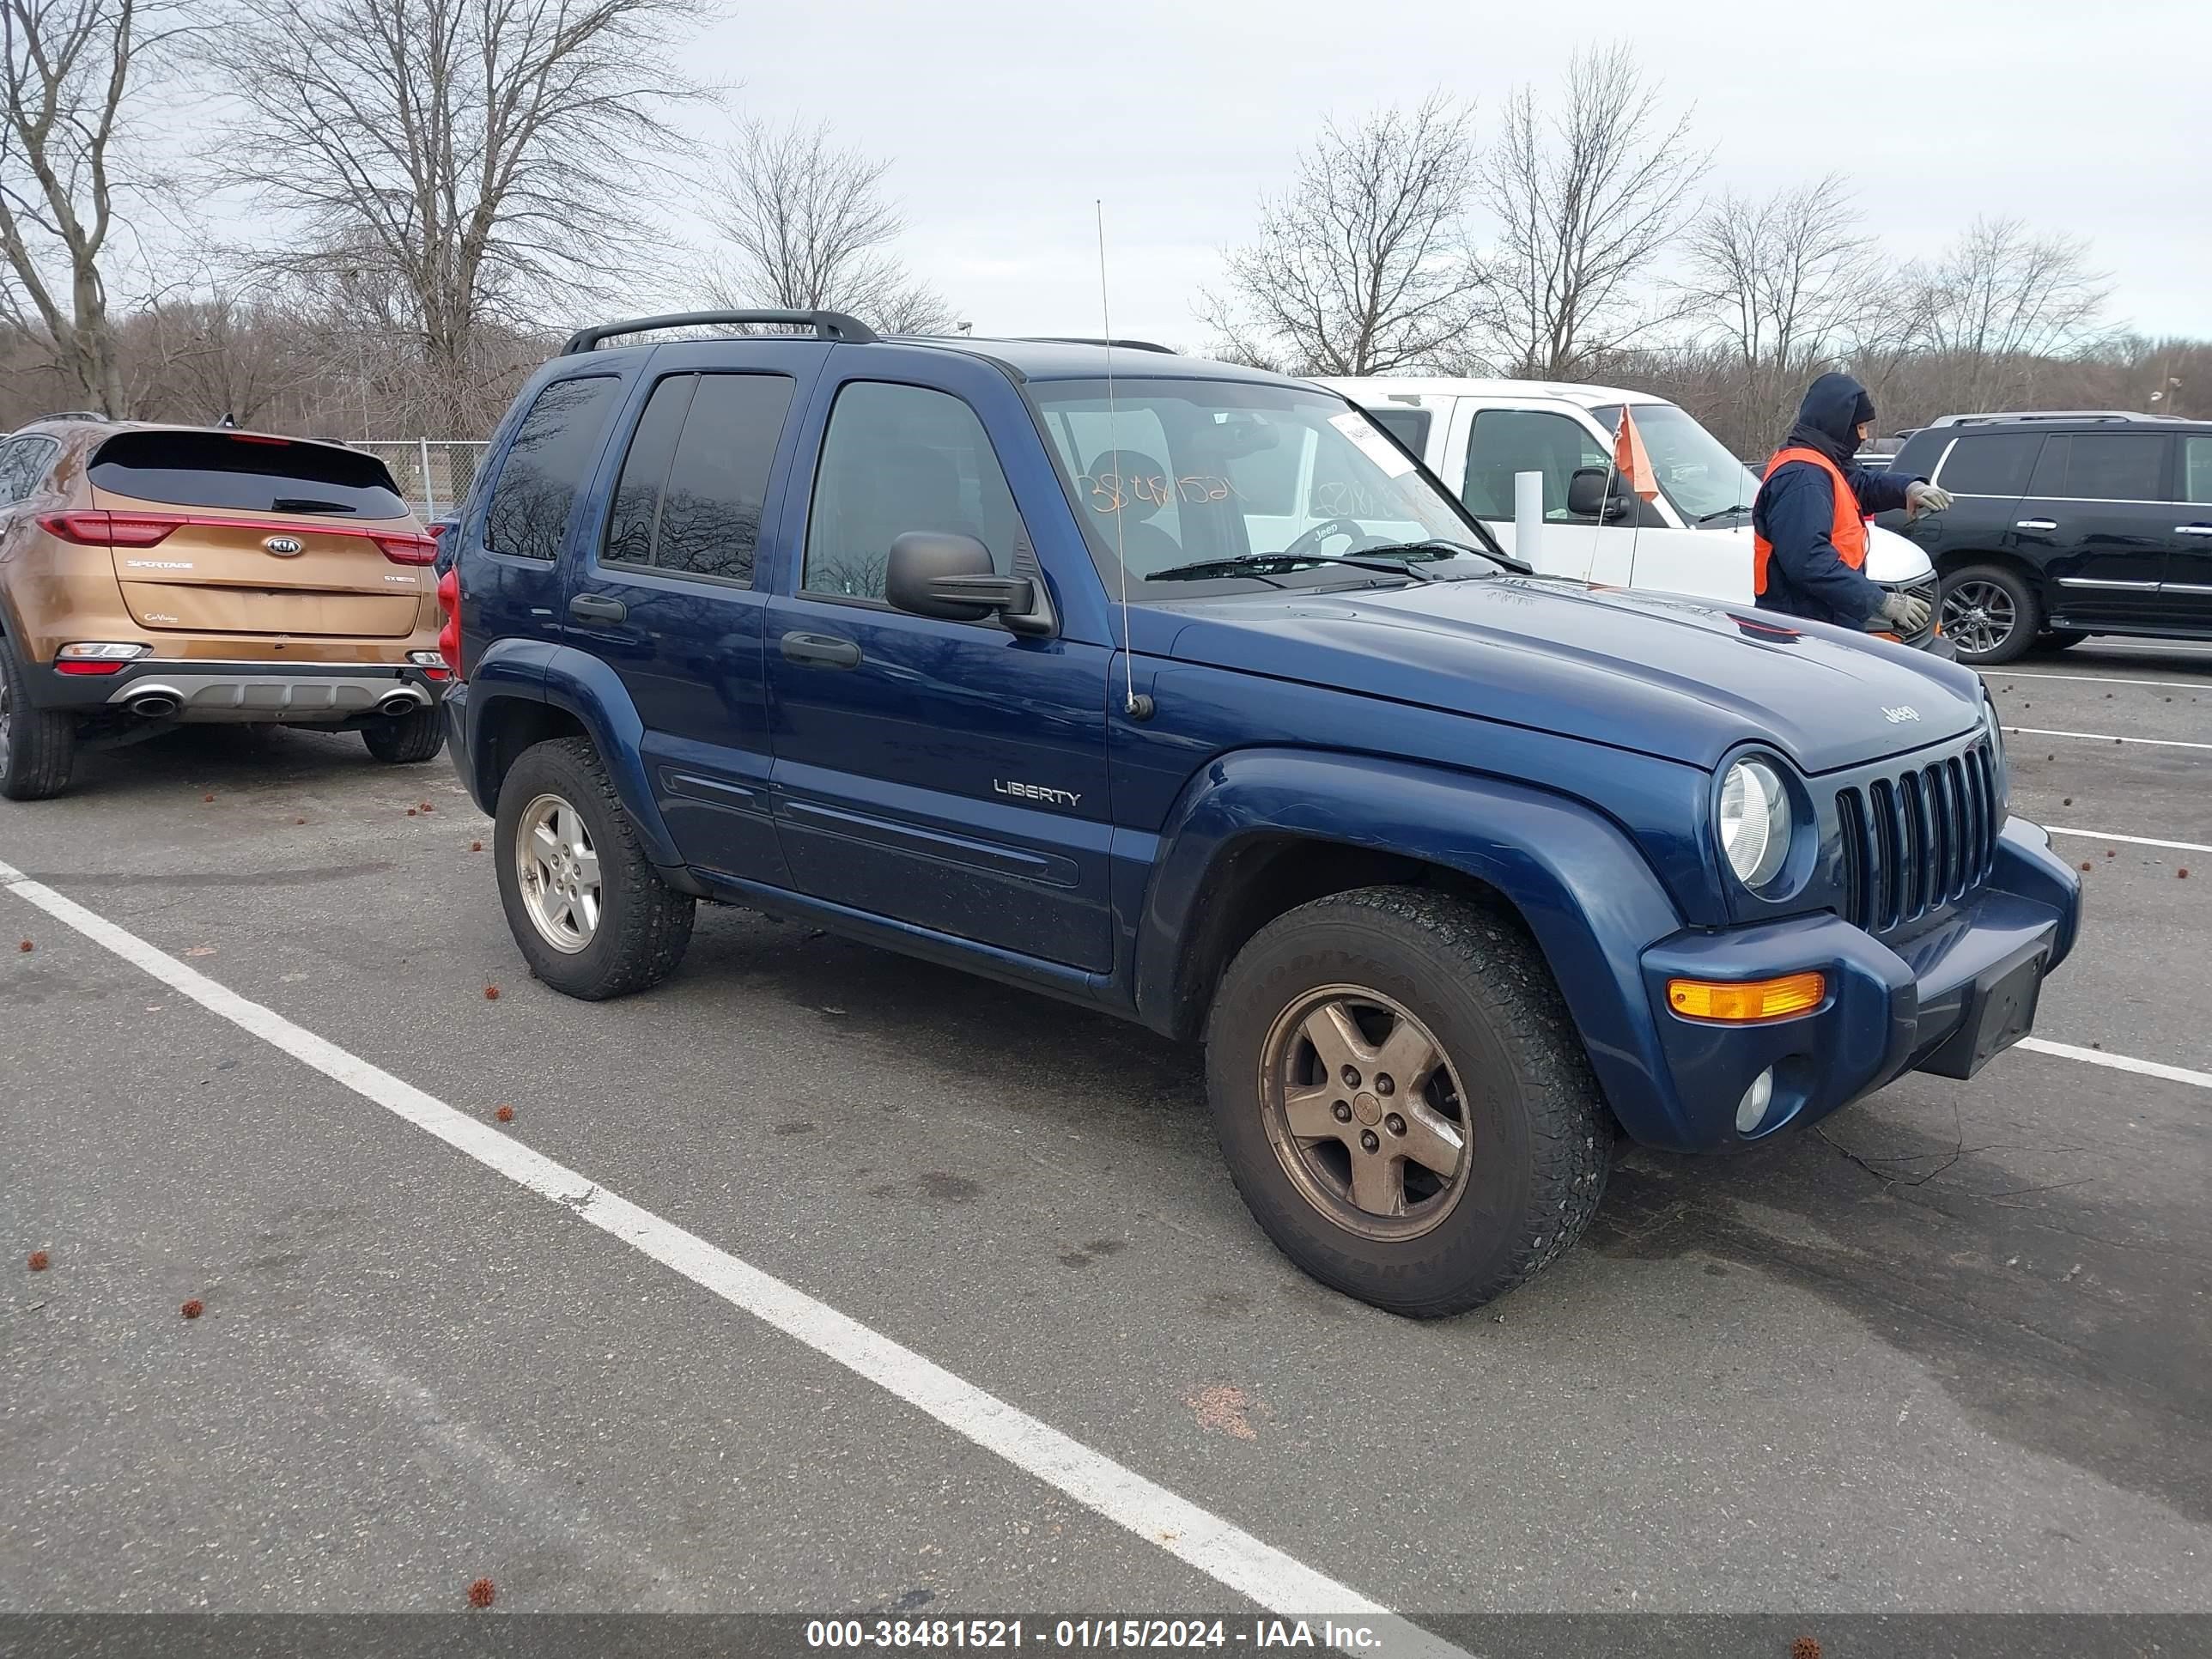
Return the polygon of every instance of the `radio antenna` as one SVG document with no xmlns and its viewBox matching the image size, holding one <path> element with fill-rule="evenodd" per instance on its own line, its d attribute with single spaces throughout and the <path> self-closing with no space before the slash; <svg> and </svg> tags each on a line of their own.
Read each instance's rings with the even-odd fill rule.
<svg viewBox="0 0 2212 1659">
<path fill-rule="evenodd" d="M 1152 711 L 1152 698 L 1139 699 L 1133 690 L 1133 644 L 1131 631 L 1123 513 L 1127 505 L 1129 480 L 1118 471 L 1121 464 L 1118 459 L 1114 483 L 1115 551 L 1119 574 L 1119 603 L 1123 635 L 1122 648 L 1125 672 L 1125 715 L 1137 719 L 1148 718 Z M 1113 331 L 1110 320 L 1103 198 L 1094 198 L 1097 243 L 1109 422 L 1107 431 L 1108 453 L 1119 456 L 1115 391 Z M 1099 481 L 1093 477 L 1094 490 Z"/>
</svg>

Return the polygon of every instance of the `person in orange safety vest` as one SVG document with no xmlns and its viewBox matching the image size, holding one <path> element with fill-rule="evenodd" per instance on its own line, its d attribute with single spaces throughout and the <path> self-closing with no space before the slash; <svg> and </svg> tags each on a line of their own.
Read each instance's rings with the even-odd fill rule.
<svg viewBox="0 0 2212 1659">
<path fill-rule="evenodd" d="M 1860 467 L 1852 459 L 1863 441 L 1871 436 L 1876 411 L 1863 385 L 1848 374 L 1830 372 L 1817 378 L 1805 394 L 1794 426 L 1768 465 L 1753 507 L 1755 599 L 1759 608 L 1856 629 L 1890 629 L 1908 637 L 1927 627 L 1930 609 L 1925 599 L 1886 590 L 1863 574 L 1870 515 L 1902 506 L 1911 514 L 1948 508 L 1951 497 L 1923 479 L 1899 477 Z"/>
</svg>

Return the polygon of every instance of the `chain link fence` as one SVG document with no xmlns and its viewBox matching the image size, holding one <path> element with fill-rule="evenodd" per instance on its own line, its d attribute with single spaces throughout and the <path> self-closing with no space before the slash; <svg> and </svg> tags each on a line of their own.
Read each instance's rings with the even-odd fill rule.
<svg viewBox="0 0 2212 1659">
<path fill-rule="evenodd" d="M 422 439 L 394 441 L 351 440 L 350 447 L 377 457 L 386 464 L 411 508 L 426 521 L 450 514 L 468 494 L 489 445 L 482 441 L 434 441 Z"/>
</svg>

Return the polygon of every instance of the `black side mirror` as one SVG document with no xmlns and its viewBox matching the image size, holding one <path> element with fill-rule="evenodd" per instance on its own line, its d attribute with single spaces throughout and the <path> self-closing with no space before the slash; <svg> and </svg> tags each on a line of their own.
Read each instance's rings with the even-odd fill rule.
<svg viewBox="0 0 2212 1659">
<path fill-rule="evenodd" d="M 1567 510 L 1573 517 L 1608 521 L 1628 517 L 1633 501 L 1616 471 L 1607 467 L 1583 467 L 1576 470 L 1571 476 L 1567 495 Z"/>
<path fill-rule="evenodd" d="M 1023 625 L 1038 616 L 1036 584 L 1029 577 L 997 574 L 989 551 L 981 542 L 962 534 L 916 531 L 900 534 L 889 547 L 884 581 L 884 598 L 894 608 L 915 615 L 953 621 L 980 621 L 997 616 L 1017 631 L 1038 631 Z"/>
</svg>

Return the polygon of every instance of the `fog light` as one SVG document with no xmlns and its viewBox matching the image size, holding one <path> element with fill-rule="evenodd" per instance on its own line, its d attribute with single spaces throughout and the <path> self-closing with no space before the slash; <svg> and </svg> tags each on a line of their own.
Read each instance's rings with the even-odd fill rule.
<svg viewBox="0 0 2212 1659">
<path fill-rule="evenodd" d="M 1769 1067 L 1760 1073 L 1747 1090 L 1741 1101 L 1735 1115 L 1735 1125 L 1740 1133 L 1747 1135 L 1756 1131 L 1764 1121 L 1773 1097 L 1774 1075 L 1772 1067 Z"/>
</svg>

